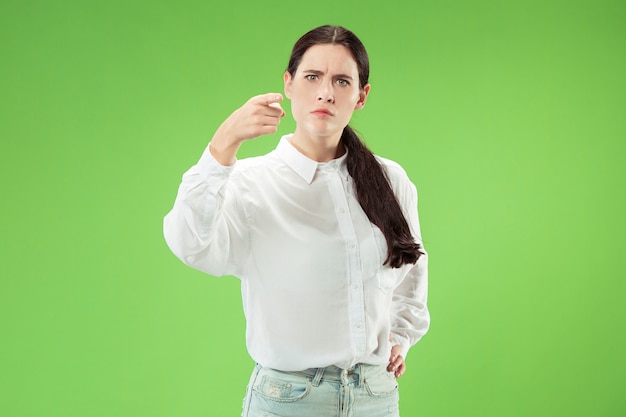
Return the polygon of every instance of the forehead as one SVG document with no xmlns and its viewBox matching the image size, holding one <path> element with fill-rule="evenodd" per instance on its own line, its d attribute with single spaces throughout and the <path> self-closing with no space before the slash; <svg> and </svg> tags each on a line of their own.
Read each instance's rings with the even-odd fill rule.
<svg viewBox="0 0 626 417">
<path fill-rule="evenodd" d="M 358 77 L 358 67 L 349 49 L 342 45 L 326 44 L 319 44 L 311 47 L 305 52 L 298 68 L 298 71 L 316 70 L 326 72 L 349 74 Z"/>
</svg>

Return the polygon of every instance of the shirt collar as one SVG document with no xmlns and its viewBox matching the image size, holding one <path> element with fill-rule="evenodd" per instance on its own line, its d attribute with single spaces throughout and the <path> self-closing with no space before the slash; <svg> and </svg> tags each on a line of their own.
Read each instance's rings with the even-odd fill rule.
<svg viewBox="0 0 626 417">
<path fill-rule="evenodd" d="M 328 167 L 340 170 L 347 176 L 347 160 L 346 162 L 347 151 L 340 157 L 332 160 L 326 163 L 321 163 L 313 160 L 298 151 L 289 141 L 292 135 L 290 134 L 282 137 L 276 149 L 278 156 L 294 171 L 309 184 L 312 182 L 318 167 Z"/>
</svg>

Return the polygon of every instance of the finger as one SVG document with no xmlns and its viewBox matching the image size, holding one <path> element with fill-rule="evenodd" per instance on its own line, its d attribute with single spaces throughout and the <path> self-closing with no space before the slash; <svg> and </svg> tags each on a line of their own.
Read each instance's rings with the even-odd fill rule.
<svg viewBox="0 0 626 417">
<path fill-rule="evenodd" d="M 271 125 L 276 126 L 280 124 L 280 117 L 278 116 L 260 116 L 255 119 L 258 124 L 263 126 L 267 125 Z"/>
<path fill-rule="evenodd" d="M 396 357 L 391 359 L 387 369 L 388 369 L 389 372 L 396 372 L 399 367 L 403 364 L 404 364 L 404 359 L 401 354 L 396 356 Z"/>
<path fill-rule="evenodd" d="M 263 125 L 258 128 L 254 137 L 256 137 L 269 134 L 273 134 L 277 132 L 278 130 L 278 126 L 276 125 Z"/>
<path fill-rule="evenodd" d="M 395 372 L 394 375 L 397 378 L 401 377 L 405 372 L 406 370 L 406 364 L 404 363 L 402 363 Z"/>
<path fill-rule="evenodd" d="M 279 117 L 284 117 L 285 115 L 285 113 L 280 104 L 276 102 L 268 104 L 270 105 L 267 106 L 274 109 L 277 109 L 279 112 L 280 110 Z"/>
<path fill-rule="evenodd" d="M 389 364 L 390 366 L 394 364 L 397 361 L 398 355 L 396 355 L 392 354 L 389 360 Z"/>
<path fill-rule="evenodd" d="M 403 364 L 404 364 L 404 360 L 402 356 L 398 356 L 393 363 L 393 366 L 394 370 L 396 369 Z"/>
<path fill-rule="evenodd" d="M 282 102 L 283 98 L 282 94 L 278 93 L 266 93 L 268 94 L 257 95 L 259 96 L 252 97 L 249 101 L 256 104 L 267 105 L 265 106 L 275 103 Z"/>
<path fill-rule="evenodd" d="M 394 345 L 391 350 L 390 357 L 390 362 L 392 362 L 396 360 L 401 351 L 401 346 L 399 345 Z"/>
<path fill-rule="evenodd" d="M 396 368 L 397 370 L 398 362 L 398 358 L 393 358 L 389 363 L 387 367 L 387 370 L 390 372 L 395 372 Z"/>
<path fill-rule="evenodd" d="M 245 106 L 246 110 L 244 114 L 248 117 L 255 116 L 270 116 L 279 118 L 283 116 L 285 112 L 283 110 L 279 103 L 271 103 L 267 105 L 263 104 L 255 103 L 250 106 Z"/>
</svg>

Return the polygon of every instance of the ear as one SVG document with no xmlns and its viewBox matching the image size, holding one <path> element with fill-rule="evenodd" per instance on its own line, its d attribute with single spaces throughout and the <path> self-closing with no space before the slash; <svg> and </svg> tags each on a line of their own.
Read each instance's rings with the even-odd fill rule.
<svg viewBox="0 0 626 417">
<path fill-rule="evenodd" d="M 355 106 L 355 110 L 359 110 L 363 108 L 365 105 L 371 87 L 368 83 L 359 93 L 359 97 L 357 102 Z"/>
<path fill-rule="evenodd" d="M 287 71 L 285 71 L 284 76 L 284 88 L 285 96 L 289 99 L 291 99 L 291 86 L 293 81 L 292 80 L 291 74 Z"/>
</svg>

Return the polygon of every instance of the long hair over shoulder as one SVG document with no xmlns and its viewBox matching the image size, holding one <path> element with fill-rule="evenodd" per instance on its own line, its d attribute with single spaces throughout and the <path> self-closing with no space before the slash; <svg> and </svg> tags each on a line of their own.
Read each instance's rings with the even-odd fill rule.
<svg viewBox="0 0 626 417">
<path fill-rule="evenodd" d="M 410 228 L 391 186 L 384 169 L 376 158 L 350 126 L 345 126 L 340 140 L 347 150 L 347 169 L 353 180 L 357 198 L 368 219 L 382 231 L 387 244 L 387 256 L 383 264 L 398 268 L 405 264 L 414 264 L 423 252 L 411 233 Z M 325 25 L 316 28 L 303 35 L 294 45 L 287 68 L 288 73 L 294 76 L 305 52 L 312 46 L 319 44 L 337 44 L 345 46 L 351 53 L 357 63 L 360 88 L 363 89 L 368 84 L 369 74 L 369 60 L 365 47 L 354 33 L 340 26 Z"/>
</svg>

